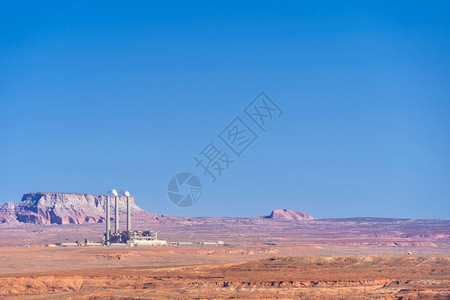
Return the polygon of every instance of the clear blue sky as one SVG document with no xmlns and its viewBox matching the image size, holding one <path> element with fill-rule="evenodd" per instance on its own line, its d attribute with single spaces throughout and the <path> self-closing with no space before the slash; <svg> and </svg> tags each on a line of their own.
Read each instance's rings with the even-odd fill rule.
<svg viewBox="0 0 450 300">
<path fill-rule="evenodd" d="M 265 2 L 164 2 L 136 1 L 132 3 L 79 1 L 2 1 L 0 11 L 0 202 L 19 202 L 23 193 L 37 191 L 103 193 L 110 188 L 130 190 L 139 205 L 151 212 L 169 215 L 207 216 L 258 216 L 278 207 L 306 211 L 319 218 L 361 216 L 428 218 L 450 218 L 450 5 L 448 1 L 395 1 Z M 231 122 L 260 91 L 265 91 L 285 112 L 214 184 L 208 183 L 192 159 Z M 167 200 L 166 188 L 170 178 L 178 172 L 197 172 L 204 185 L 203 197 L 193 207 L 180 209 Z"/>
</svg>

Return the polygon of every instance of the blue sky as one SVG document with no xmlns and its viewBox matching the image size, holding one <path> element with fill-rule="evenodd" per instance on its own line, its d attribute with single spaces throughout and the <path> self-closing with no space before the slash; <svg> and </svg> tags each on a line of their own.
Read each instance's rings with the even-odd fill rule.
<svg viewBox="0 0 450 300">
<path fill-rule="evenodd" d="M 450 219 L 450 200 L 450 5 L 445 1 L 388 1 L 246 2 L 158 2 L 136 1 L 132 4 L 82 1 L 69 2 L 2 1 L 0 12 L 0 202 L 19 202 L 23 193 L 34 191 L 78 192 L 100 194 L 111 188 L 130 190 L 140 207 L 159 214 L 197 216 L 258 216 L 278 207 L 306 211 L 318 218 L 364 216 Z M 193 158 L 237 116 L 243 116 L 243 108 L 261 92 L 266 92 L 283 110 L 283 116 L 272 121 L 266 133 L 258 132 L 259 137 L 214 184 L 195 165 Z M 178 208 L 167 199 L 166 188 L 171 176 L 181 172 L 193 172 L 203 182 L 203 195 L 197 204 L 189 208 Z"/>
</svg>

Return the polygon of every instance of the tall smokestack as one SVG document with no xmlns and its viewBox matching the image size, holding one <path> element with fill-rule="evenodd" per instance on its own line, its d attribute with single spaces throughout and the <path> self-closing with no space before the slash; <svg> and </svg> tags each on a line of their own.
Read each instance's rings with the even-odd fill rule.
<svg viewBox="0 0 450 300">
<path fill-rule="evenodd" d="M 115 195 L 115 232 L 118 233 L 119 233 L 119 199 L 118 195 Z"/>
<path fill-rule="evenodd" d="M 110 196 L 106 195 L 106 208 L 105 206 L 106 212 L 106 242 L 108 243 L 110 240 L 110 204 L 109 197 Z"/>
<path fill-rule="evenodd" d="M 130 232 L 131 230 L 131 221 L 130 204 L 130 193 L 127 191 L 125 191 L 124 194 L 127 198 L 127 231 Z"/>
<path fill-rule="evenodd" d="M 113 190 L 108 191 L 115 196 L 115 233 L 119 233 L 119 211 L 118 198 L 118 194 L 116 190 L 115 189 L 111 189 Z"/>
</svg>

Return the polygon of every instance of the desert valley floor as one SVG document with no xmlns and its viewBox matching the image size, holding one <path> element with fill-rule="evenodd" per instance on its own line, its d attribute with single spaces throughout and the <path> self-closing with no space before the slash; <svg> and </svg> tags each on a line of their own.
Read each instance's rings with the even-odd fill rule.
<svg viewBox="0 0 450 300">
<path fill-rule="evenodd" d="M 45 247 L 47 243 L 81 241 L 85 239 L 97 241 L 103 233 L 105 224 L 31 225 L 0 226 L 0 298 L 25 299 L 205 299 L 436 299 L 450 299 L 450 250 L 449 221 L 439 220 L 378 219 L 370 218 L 310 220 L 302 221 L 243 218 L 193 218 L 167 217 L 160 220 L 137 219 L 134 228 L 157 230 L 161 240 L 190 242 L 222 240 L 227 246 L 172 246 L 127 248 L 99 247 Z"/>
</svg>

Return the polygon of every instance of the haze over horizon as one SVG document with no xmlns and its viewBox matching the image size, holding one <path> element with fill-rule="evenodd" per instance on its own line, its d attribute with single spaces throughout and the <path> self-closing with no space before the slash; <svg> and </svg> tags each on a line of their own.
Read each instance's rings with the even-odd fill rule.
<svg viewBox="0 0 450 300">
<path fill-rule="evenodd" d="M 450 219 L 450 59 L 450 22 L 447 1 L 424 3 L 419 1 L 363 3 L 358 1 L 307 3 L 287 2 L 283 4 L 229 2 L 225 4 L 192 2 L 150 3 L 139 1 L 130 4 L 74 2 L 4 2 L 0 17 L 0 202 L 19 202 L 25 192 L 67 192 L 104 194 L 110 189 L 129 190 L 143 209 L 157 214 L 191 216 L 255 216 L 269 214 L 275 207 L 303 211 L 317 218 L 354 217 L 374 217 Z M 259 136 L 240 157 L 230 154 L 235 161 L 213 184 L 193 160 L 211 141 L 219 141 L 219 134 L 237 117 L 241 117 Z M 198 203 L 188 208 L 179 208 L 168 200 L 166 191 L 170 178 L 180 172 L 194 172 L 202 182 L 203 193 Z M 265 133 L 246 119 L 243 110 L 263 90 L 283 111 L 282 116 L 271 121 Z"/>
</svg>

